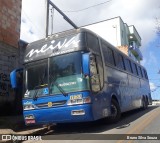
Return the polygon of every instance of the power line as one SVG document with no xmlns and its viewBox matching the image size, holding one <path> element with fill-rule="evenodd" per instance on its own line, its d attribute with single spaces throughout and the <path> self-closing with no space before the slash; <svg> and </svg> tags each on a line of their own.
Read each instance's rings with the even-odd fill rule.
<svg viewBox="0 0 160 143">
<path fill-rule="evenodd" d="M 86 10 L 97 6 L 105 4 L 113 0 L 109 0 L 101 3 L 97 3 L 99 4 L 94 5 L 81 9 L 77 10 L 69 11 L 64 10 L 63 12 L 78 12 Z"/>
</svg>

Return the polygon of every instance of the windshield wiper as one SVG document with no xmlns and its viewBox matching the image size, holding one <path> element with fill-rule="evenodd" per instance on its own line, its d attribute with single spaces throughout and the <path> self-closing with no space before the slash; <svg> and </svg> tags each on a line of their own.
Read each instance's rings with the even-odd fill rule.
<svg viewBox="0 0 160 143">
<path fill-rule="evenodd" d="M 52 85 L 52 84 L 55 85 L 64 96 L 68 96 L 68 94 L 60 87 L 56 81 L 57 78 L 55 76 L 54 78 L 52 74 L 51 73 L 49 77 L 51 78 L 52 82 L 49 84 Z"/>
</svg>

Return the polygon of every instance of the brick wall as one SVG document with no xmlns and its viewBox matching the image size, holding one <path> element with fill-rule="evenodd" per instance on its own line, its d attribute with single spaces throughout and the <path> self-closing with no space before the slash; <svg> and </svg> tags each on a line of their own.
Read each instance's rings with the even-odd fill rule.
<svg viewBox="0 0 160 143">
<path fill-rule="evenodd" d="M 21 58 L 21 49 L 19 46 L 20 33 L 21 13 L 21 6 L 22 0 L 0 0 L 0 106 L 3 106 L 4 111 L 9 104 L 7 103 L 14 103 L 15 96 L 13 96 L 13 89 L 11 89 L 10 82 L 10 72 L 16 68 L 20 67 L 21 65 L 20 56 Z M 7 104 L 6 105 L 6 106 L 3 105 Z"/>
<path fill-rule="evenodd" d="M 20 38 L 20 31 L 21 15 L 21 6 L 22 0 L 0 0 L 0 41 L 10 45 L 18 48 L 18 42 Z"/>
<path fill-rule="evenodd" d="M 128 49 L 129 51 L 128 46 L 118 46 L 117 48 L 121 51 L 128 56 L 129 56 L 129 54 Z"/>
</svg>

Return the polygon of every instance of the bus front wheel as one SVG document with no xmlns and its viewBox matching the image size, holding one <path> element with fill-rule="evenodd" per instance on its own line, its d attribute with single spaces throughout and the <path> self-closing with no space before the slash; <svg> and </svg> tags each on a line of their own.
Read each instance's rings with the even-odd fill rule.
<svg viewBox="0 0 160 143">
<path fill-rule="evenodd" d="M 118 103 L 115 99 L 112 99 L 111 104 L 111 116 L 109 117 L 109 121 L 113 123 L 118 122 L 121 116 L 121 112 L 120 107 Z"/>
</svg>

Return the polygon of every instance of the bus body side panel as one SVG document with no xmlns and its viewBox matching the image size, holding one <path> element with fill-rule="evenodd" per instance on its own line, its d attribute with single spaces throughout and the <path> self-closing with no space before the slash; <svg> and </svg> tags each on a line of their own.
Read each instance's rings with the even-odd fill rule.
<svg viewBox="0 0 160 143">
<path fill-rule="evenodd" d="M 135 109 L 141 107 L 141 103 L 142 95 L 140 89 L 141 91 L 140 79 L 138 77 L 130 75 L 129 73 L 128 75 L 129 83 L 129 87 L 127 88 L 129 88 L 127 92 L 129 92 L 126 94 L 130 94 L 132 103 L 131 104 L 131 109 Z"/>
<path fill-rule="evenodd" d="M 143 95 L 145 95 L 147 96 L 150 90 L 149 91 L 149 87 L 147 88 L 148 83 L 144 80 L 141 80 L 137 77 L 122 71 L 109 66 L 106 66 L 105 82 L 105 86 L 103 90 L 103 94 L 104 94 L 107 100 L 109 100 L 109 102 L 106 102 L 107 106 L 109 106 L 111 102 L 111 96 L 115 95 L 119 103 L 121 110 L 121 112 L 125 112 L 133 109 L 140 108 L 142 105 L 142 99 Z"/>
<path fill-rule="evenodd" d="M 111 103 L 111 96 L 115 96 L 117 99 L 122 112 L 126 111 L 126 110 L 131 108 L 131 98 L 130 93 L 129 95 L 126 91 L 128 90 L 128 79 L 127 74 L 119 70 L 117 70 L 109 66 L 107 66 L 106 69 L 106 74 L 107 76 L 105 78 L 106 88 L 107 94 L 105 95 L 110 97 L 109 102 L 110 100 L 110 105 Z"/>
<path fill-rule="evenodd" d="M 107 95 L 111 94 L 107 91 L 107 92 L 103 90 L 104 91 L 102 91 L 95 95 L 91 95 L 93 96 L 92 99 L 93 99 L 92 102 L 92 111 L 94 118 L 94 120 L 96 120 L 106 117 L 110 116 L 110 96 Z"/>
<path fill-rule="evenodd" d="M 152 101 L 150 100 L 152 100 L 150 96 L 150 87 L 148 81 L 147 81 L 143 79 L 140 80 L 141 85 L 141 89 L 142 95 L 146 97 L 149 104 L 151 104 Z"/>
<path fill-rule="evenodd" d="M 111 115 L 111 99 L 114 95 L 117 99 L 122 112 L 129 110 L 132 108 L 132 101 L 131 94 L 128 94 L 127 90 L 128 91 L 129 91 L 127 73 L 125 73 L 119 70 L 115 70 L 115 69 L 109 66 L 105 66 L 104 77 L 104 86 L 102 90 L 102 91 L 95 95 L 93 95 L 92 105 L 93 115 L 95 120 L 106 117 Z"/>
</svg>

